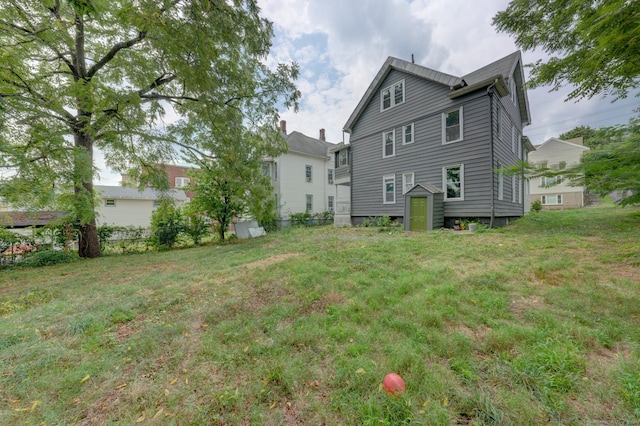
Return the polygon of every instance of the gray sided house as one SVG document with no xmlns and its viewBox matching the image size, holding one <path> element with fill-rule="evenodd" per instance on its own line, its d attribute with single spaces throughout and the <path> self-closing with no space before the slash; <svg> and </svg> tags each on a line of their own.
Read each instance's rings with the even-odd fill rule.
<svg viewBox="0 0 640 426">
<path fill-rule="evenodd" d="M 522 129 L 531 122 L 521 56 L 519 51 L 461 77 L 453 76 L 392 57 L 387 59 L 344 126 L 350 137 L 348 156 L 351 222 L 356 225 L 371 216 L 387 216 L 404 223 L 408 221 L 412 203 L 405 201 L 405 195 L 417 185 L 431 194 L 430 200 L 441 206 L 431 206 L 429 211 L 442 212 L 443 218 L 426 222 L 451 227 L 456 219 L 476 219 L 492 226 L 504 225 L 528 211 L 529 196 L 526 181 L 519 176 L 508 176 L 497 172 L 501 167 L 513 165 L 533 149 L 527 138 L 522 136 Z M 416 209 L 422 209 L 423 203 L 415 202 Z M 420 218 L 425 212 L 415 212 Z"/>
</svg>

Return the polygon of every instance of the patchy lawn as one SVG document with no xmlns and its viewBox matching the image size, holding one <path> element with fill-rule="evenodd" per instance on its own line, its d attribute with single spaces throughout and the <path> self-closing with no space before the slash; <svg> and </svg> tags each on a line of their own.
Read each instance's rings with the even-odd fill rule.
<svg viewBox="0 0 640 426">
<path fill-rule="evenodd" d="M 396 230 L 315 228 L 288 230 L 255 240 L 160 253 L 114 256 L 37 269 L 6 270 L 0 273 L 0 424 L 173 424 L 270 425 L 525 424 L 628 425 L 640 423 L 640 209 L 605 207 L 533 214 L 504 229 L 467 234 L 440 232 L 407 234 Z M 401 397 L 390 397 L 381 390 L 382 378 L 390 371 L 403 376 L 407 390 Z"/>
</svg>

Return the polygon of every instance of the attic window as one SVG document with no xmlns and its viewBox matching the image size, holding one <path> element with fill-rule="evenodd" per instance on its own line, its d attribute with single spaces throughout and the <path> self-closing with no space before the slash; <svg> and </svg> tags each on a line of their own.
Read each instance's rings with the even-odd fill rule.
<svg viewBox="0 0 640 426">
<path fill-rule="evenodd" d="M 400 104 L 404 103 L 405 95 L 404 86 L 404 79 L 390 86 L 382 89 L 381 92 L 381 111 L 384 111 Z"/>
<path fill-rule="evenodd" d="M 515 75 L 513 75 L 509 80 L 509 87 L 511 100 L 515 105 L 517 101 L 517 93 L 516 88 Z"/>
</svg>

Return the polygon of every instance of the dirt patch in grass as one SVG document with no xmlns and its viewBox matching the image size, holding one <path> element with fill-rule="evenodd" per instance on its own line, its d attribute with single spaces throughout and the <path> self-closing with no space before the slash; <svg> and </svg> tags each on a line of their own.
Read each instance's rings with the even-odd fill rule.
<svg viewBox="0 0 640 426">
<path fill-rule="evenodd" d="M 484 341 L 486 337 L 492 330 L 489 326 L 481 325 L 475 329 L 473 329 L 464 324 L 460 324 L 454 327 L 453 326 L 453 331 L 458 332 L 470 338 L 475 342 Z"/>
<path fill-rule="evenodd" d="M 516 300 L 512 300 L 510 305 L 511 311 L 515 316 L 521 319 L 523 318 L 524 314 L 534 309 L 538 309 L 544 305 L 544 303 L 539 296 L 530 296 L 528 297 L 522 297 Z"/>
<path fill-rule="evenodd" d="M 329 293 L 322 298 L 317 300 L 313 301 L 304 308 L 301 313 L 305 315 L 316 313 L 324 313 L 329 305 L 341 305 L 345 302 L 347 298 L 344 294 L 336 293 Z"/>
<path fill-rule="evenodd" d="M 256 268 L 268 266 L 285 260 L 290 258 L 297 257 L 301 255 L 301 253 L 287 253 L 285 254 L 281 254 L 257 261 L 251 262 L 244 265 L 246 267 L 250 269 L 254 269 Z"/>
<path fill-rule="evenodd" d="M 144 315 L 138 315 L 132 320 L 128 322 L 124 323 L 119 323 L 116 330 L 117 340 L 120 342 L 124 341 L 136 334 L 143 328 L 143 324 L 146 318 Z"/>
<path fill-rule="evenodd" d="M 610 270 L 613 275 L 617 276 L 634 281 L 637 283 L 640 283 L 640 268 L 633 267 L 629 266 L 619 265 L 614 265 Z"/>
</svg>

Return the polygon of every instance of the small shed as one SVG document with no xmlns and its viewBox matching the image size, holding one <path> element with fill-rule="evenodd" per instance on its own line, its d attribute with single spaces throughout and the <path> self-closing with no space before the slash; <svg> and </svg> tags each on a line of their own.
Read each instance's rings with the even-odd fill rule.
<svg viewBox="0 0 640 426">
<path fill-rule="evenodd" d="M 441 189 L 429 184 L 417 184 L 405 194 L 404 217 L 404 231 L 428 231 L 441 228 L 444 224 L 444 194 Z"/>
</svg>

